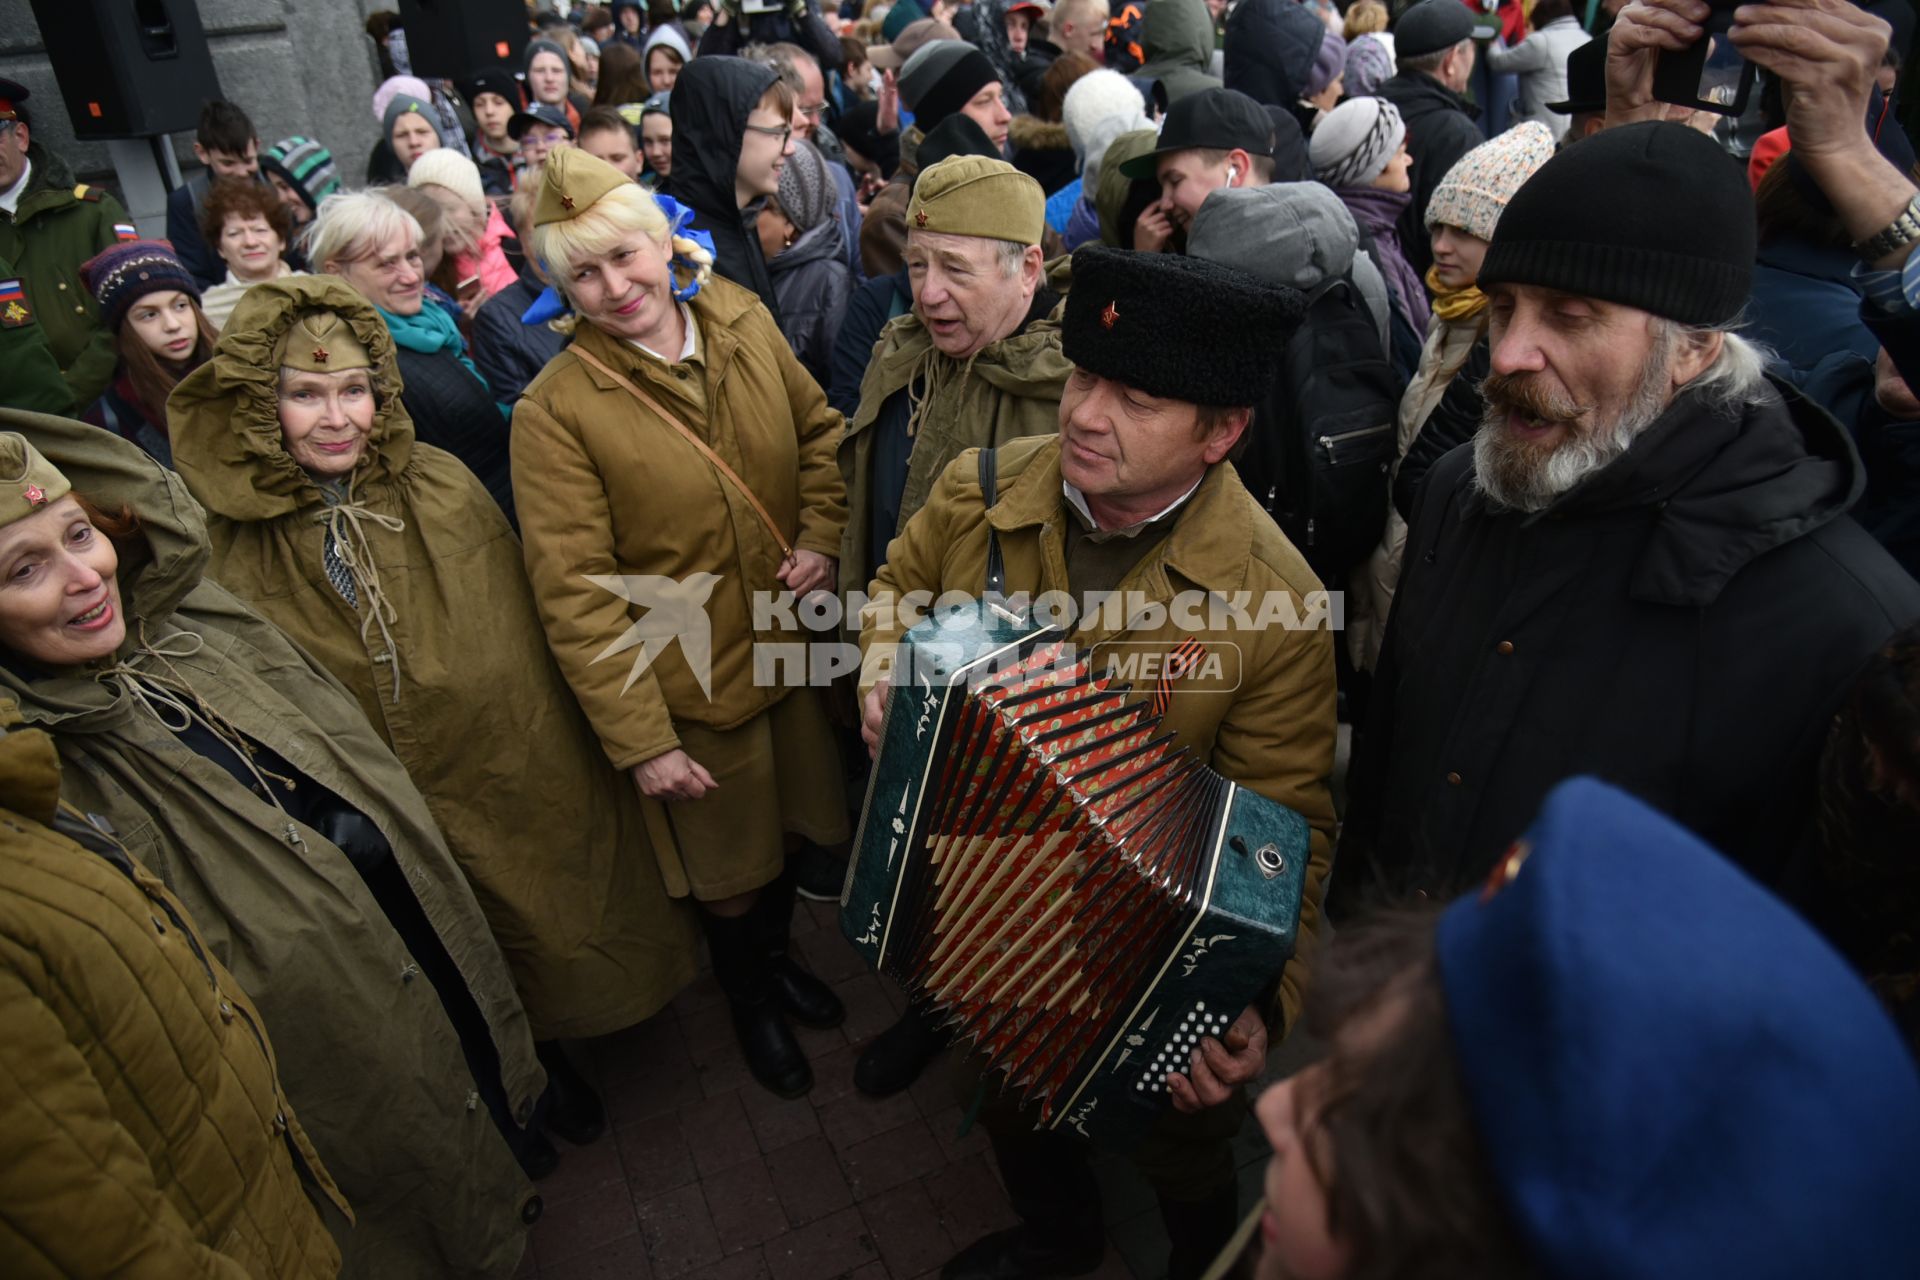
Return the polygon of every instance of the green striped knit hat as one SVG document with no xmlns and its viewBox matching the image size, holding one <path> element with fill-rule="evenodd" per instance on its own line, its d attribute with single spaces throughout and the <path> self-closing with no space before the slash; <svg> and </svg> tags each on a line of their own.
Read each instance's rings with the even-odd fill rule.
<svg viewBox="0 0 1920 1280">
<path fill-rule="evenodd" d="M 330 151 L 317 141 L 298 135 L 281 140 L 259 155 L 261 169 L 279 176 L 297 192 L 310 209 L 317 211 L 319 203 L 342 188 Z"/>
</svg>

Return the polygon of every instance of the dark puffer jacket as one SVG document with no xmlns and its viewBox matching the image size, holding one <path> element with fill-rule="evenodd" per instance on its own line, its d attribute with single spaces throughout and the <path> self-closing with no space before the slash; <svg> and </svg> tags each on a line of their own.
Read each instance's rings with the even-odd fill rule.
<svg viewBox="0 0 1920 1280">
<path fill-rule="evenodd" d="M 714 239 L 716 273 L 755 292 L 777 318 L 779 301 L 752 225 L 753 216 L 738 208 L 735 186 L 737 164 L 748 116 L 778 76 L 773 68 L 735 57 L 700 56 L 684 67 L 671 95 L 673 161 L 666 193 L 695 211 L 691 226 L 709 232 Z"/>
<path fill-rule="evenodd" d="M 845 241 L 837 218 L 831 216 L 798 237 L 768 263 L 779 305 L 776 314 L 781 331 L 798 359 L 824 390 L 831 383 L 834 345 L 846 312 L 852 288 L 852 274 L 845 259 Z"/>
<path fill-rule="evenodd" d="M 1665 810 L 1774 888 L 1792 896 L 1804 874 L 1820 751 L 1833 713 L 1862 664 L 1900 627 L 1920 617 L 1920 587 L 1845 513 L 1865 486 L 1861 465 L 1844 432 L 1828 415 L 1779 383 L 1755 406 L 1721 410 L 1685 392 L 1620 459 L 1534 516 L 1497 510 L 1474 488 L 1471 447 L 1456 449 L 1435 466 L 1417 504 L 1375 685 L 1368 730 L 1357 749 L 1335 893 L 1344 910 L 1374 889 L 1447 898 L 1479 883 L 1558 780 L 1592 773 Z"/>
<path fill-rule="evenodd" d="M 398 364 L 403 382 L 402 401 L 415 425 L 417 439 L 452 453 L 476 475 L 517 530 L 511 481 L 509 427 L 487 385 L 457 357 L 445 352 L 425 353 L 397 347 Z"/>
<path fill-rule="evenodd" d="M 566 347 L 568 338 L 546 326 L 524 324 L 520 318 L 541 294 L 543 288 L 535 281 L 524 276 L 483 303 L 472 326 L 472 359 L 498 402 L 511 405 L 550 359 Z"/>
<path fill-rule="evenodd" d="M 1243 0 L 1228 17 L 1224 67 L 1224 86 L 1245 93 L 1261 104 L 1293 108 L 1305 87 L 1326 28 L 1308 7 L 1294 0 Z"/>
</svg>

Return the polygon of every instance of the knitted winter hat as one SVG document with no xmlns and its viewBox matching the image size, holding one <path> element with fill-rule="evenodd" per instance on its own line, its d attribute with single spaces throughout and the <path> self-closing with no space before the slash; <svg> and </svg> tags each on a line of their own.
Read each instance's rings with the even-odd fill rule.
<svg viewBox="0 0 1920 1280">
<path fill-rule="evenodd" d="M 1097 149 L 1104 152 L 1105 146 L 1122 133 L 1152 127 L 1140 92 L 1128 78 L 1118 72 L 1102 68 L 1083 75 L 1069 87 L 1062 104 L 1062 120 L 1071 146 L 1084 172 L 1095 167 L 1093 142 L 1097 135 L 1105 139 Z"/>
<path fill-rule="evenodd" d="M 1262 400 L 1272 385 L 1279 356 L 1304 313 L 1304 296 L 1292 288 L 1269 285 L 1236 270 L 1185 255 L 1132 252 L 1088 244 L 1076 250 L 1062 324 L 1062 351 L 1076 366 L 1158 397 L 1217 407 L 1249 406 Z"/>
<path fill-rule="evenodd" d="M 1366 186 L 1384 171 L 1406 138 L 1406 129 L 1398 108 L 1385 99 L 1373 97 L 1350 98 L 1322 116 L 1309 138 L 1309 154 L 1317 179 L 1334 188 Z"/>
<path fill-rule="evenodd" d="M 276 174 L 298 194 L 310 210 L 316 211 L 320 202 L 340 189 L 341 185 L 329 150 L 317 141 L 299 136 L 293 136 L 279 141 L 259 156 L 260 167 L 270 174 Z"/>
<path fill-rule="evenodd" d="M 1385 42 L 1369 32 L 1358 37 L 1346 46 L 1345 89 L 1350 96 L 1372 95 L 1379 85 L 1394 75 L 1396 68 L 1393 53 Z"/>
<path fill-rule="evenodd" d="M 783 167 L 779 178 L 777 199 L 781 211 L 797 229 L 804 232 L 818 226 L 832 216 L 837 202 L 837 192 L 821 154 L 811 142 L 800 142 Z"/>
<path fill-rule="evenodd" d="M 431 100 L 431 90 L 424 80 L 408 75 L 396 75 L 382 82 L 376 89 L 372 97 L 372 108 L 375 119 L 389 125 L 388 108 L 395 97 L 402 94 L 424 102 Z"/>
<path fill-rule="evenodd" d="M 395 94 L 388 103 L 382 125 L 382 136 L 390 141 L 396 121 L 402 116 L 408 114 L 417 114 L 430 125 L 444 145 L 445 140 L 436 112 L 428 100 L 405 94 Z"/>
<path fill-rule="evenodd" d="M 477 166 L 470 158 L 448 148 L 436 148 L 423 153 L 414 162 L 407 175 L 407 185 L 415 188 L 430 184 L 444 187 L 455 192 L 469 205 L 484 216 L 486 198 Z"/>
<path fill-rule="evenodd" d="M 961 41 L 938 41 L 923 47 L 910 58 L 898 76 L 900 95 L 915 115 L 915 123 L 925 132 L 959 110 L 983 88 L 999 81 L 998 73 L 983 52 Z"/>
<path fill-rule="evenodd" d="M 470 105 L 482 93 L 492 93 L 502 98 L 512 107 L 517 108 L 521 102 L 520 82 L 506 68 L 497 66 L 480 69 L 469 78 L 458 82 L 459 89 Z"/>
<path fill-rule="evenodd" d="M 81 265 L 82 278 L 98 302 L 104 327 L 111 332 L 118 332 L 130 308 L 142 296 L 161 291 L 180 291 L 198 300 L 201 292 L 189 271 L 166 241 L 138 240 L 112 245 Z"/>
<path fill-rule="evenodd" d="M 1344 75 L 1347 47 L 1345 39 L 1329 32 L 1321 41 L 1301 96 L 1309 98 L 1326 90 L 1335 79 Z"/>
<path fill-rule="evenodd" d="M 530 69 L 534 59 L 539 53 L 546 52 L 556 55 L 571 74 L 571 66 L 565 49 L 557 42 L 546 39 L 534 39 L 529 41 L 526 47 L 523 64 L 524 68 Z"/>
<path fill-rule="evenodd" d="M 1469 151 L 1448 171 L 1435 190 L 1424 216 L 1428 229 L 1443 224 L 1457 227 L 1480 239 L 1491 240 L 1502 212 L 1520 186 L 1554 154 L 1555 141 L 1551 130 L 1538 121 L 1526 121 Z"/>
<path fill-rule="evenodd" d="M 1647 122 L 1607 130 L 1558 153 L 1520 187 L 1499 219 L 1478 279 L 1483 289 L 1500 284 L 1531 285 L 1634 307 L 1682 324 L 1707 325 L 1727 322 L 1739 314 L 1751 291 L 1756 250 L 1753 198 L 1740 169 L 1713 140 L 1679 123 Z"/>
</svg>

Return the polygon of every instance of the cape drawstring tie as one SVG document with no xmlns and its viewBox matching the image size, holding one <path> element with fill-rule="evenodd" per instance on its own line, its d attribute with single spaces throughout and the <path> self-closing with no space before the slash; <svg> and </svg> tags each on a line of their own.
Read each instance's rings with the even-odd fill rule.
<svg viewBox="0 0 1920 1280">
<path fill-rule="evenodd" d="M 401 668 L 399 655 L 388 625 L 397 620 L 397 611 L 383 591 L 376 562 L 364 525 L 369 523 L 393 533 L 403 532 L 406 524 L 399 517 L 383 514 L 357 504 L 350 499 L 328 507 L 322 518 L 337 554 L 352 579 L 364 609 L 360 632 L 363 645 L 367 642 L 370 627 L 378 626 L 393 673 L 393 701 L 400 701 Z"/>
<path fill-rule="evenodd" d="M 271 804 L 285 812 L 270 778 L 290 793 L 296 787 L 293 779 L 266 769 L 256 762 L 252 745 L 243 733 L 199 695 L 170 659 L 193 657 L 204 648 L 204 638 L 197 633 L 181 632 L 158 643 L 147 642 L 144 621 L 140 626 L 140 642 L 130 654 L 131 661 L 150 659 L 165 669 L 161 672 L 141 670 L 129 661 L 118 661 L 99 672 L 97 679 L 129 696 L 171 732 L 179 734 L 196 723 L 219 740 L 241 760 Z"/>
</svg>

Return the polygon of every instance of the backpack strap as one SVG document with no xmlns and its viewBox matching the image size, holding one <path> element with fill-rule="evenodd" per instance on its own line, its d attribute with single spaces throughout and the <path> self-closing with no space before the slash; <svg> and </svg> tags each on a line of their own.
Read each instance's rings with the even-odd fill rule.
<svg viewBox="0 0 1920 1280">
<path fill-rule="evenodd" d="M 1005 597 L 1005 573 L 1003 556 L 996 532 L 989 523 L 987 527 L 987 558 L 985 587 L 987 599 L 991 602 Z M 981 448 L 978 455 L 978 473 L 982 492 L 983 508 L 990 509 L 997 501 L 996 452 L 993 448 Z"/>
</svg>

